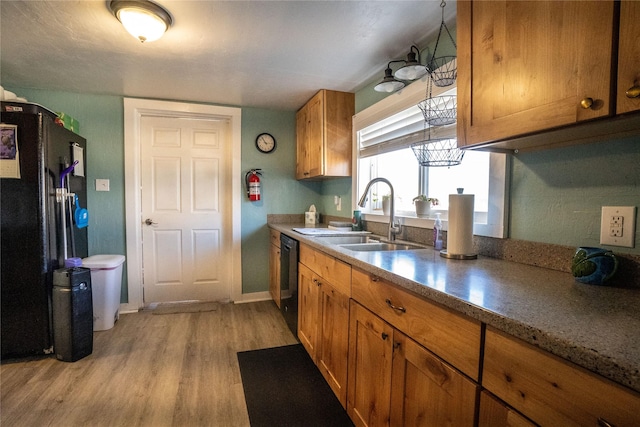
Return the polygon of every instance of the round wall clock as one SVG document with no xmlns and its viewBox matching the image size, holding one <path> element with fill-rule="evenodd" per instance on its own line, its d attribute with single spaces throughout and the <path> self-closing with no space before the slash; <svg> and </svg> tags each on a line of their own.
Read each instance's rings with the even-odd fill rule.
<svg viewBox="0 0 640 427">
<path fill-rule="evenodd" d="M 264 153 L 268 153 L 273 152 L 276 148 L 276 141 L 274 137 L 268 133 L 260 133 L 256 138 L 256 146 L 259 151 Z"/>
</svg>

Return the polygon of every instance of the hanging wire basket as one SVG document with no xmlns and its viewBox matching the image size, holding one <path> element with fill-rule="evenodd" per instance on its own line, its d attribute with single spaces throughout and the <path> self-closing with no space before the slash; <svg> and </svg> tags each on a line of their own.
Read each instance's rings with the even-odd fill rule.
<svg viewBox="0 0 640 427">
<path fill-rule="evenodd" d="M 427 69 L 431 77 L 434 84 L 439 87 L 444 87 L 449 86 L 455 83 L 457 76 L 457 56 L 443 56 L 441 57 L 432 58 L 427 65 Z"/>
<path fill-rule="evenodd" d="M 457 96 L 453 95 L 443 96 L 431 97 L 419 103 L 418 106 L 423 113 L 426 122 L 431 126 L 440 126 L 455 123 L 457 118 Z"/>
<path fill-rule="evenodd" d="M 444 87 L 452 85 L 455 81 L 457 77 L 457 64 L 456 55 L 450 56 L 443 56 L 437 57 L 436 54 L 443 31 L 444 29 L 448 37 L 455 50 L 457 50 L 457 46 L 444 20 L 444 9 L 447 3 L 443 0 L 440 5 L 442 9 L 442 19 L 432 58 L 427 64 L 426 68 L 434 84 L 439 87 Z"/>
<path fill-rule="evenodd" d="M 464 157 L 464 151 L 457 147 L 457 139 L 453 138 L 437 138 L 412 144 L 411 147 L 418 161 L 421 166 L 436 167 L 447 167 L 459 165 Z"/>
</svg>

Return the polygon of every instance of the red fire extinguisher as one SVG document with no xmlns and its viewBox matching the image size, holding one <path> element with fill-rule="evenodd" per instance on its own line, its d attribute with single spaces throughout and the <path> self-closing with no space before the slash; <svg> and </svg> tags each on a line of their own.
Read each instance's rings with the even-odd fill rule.
<svg viewBox="0 0 640 427">
<path fill-rule="evenodd" d="M 261 195 L 260 180 L 259 175 L 261 175 L 261 169 L 251 169 L 245 176 L 245 182 L 248 196 L 250 201 L 261 201 Z"/>
</svg>

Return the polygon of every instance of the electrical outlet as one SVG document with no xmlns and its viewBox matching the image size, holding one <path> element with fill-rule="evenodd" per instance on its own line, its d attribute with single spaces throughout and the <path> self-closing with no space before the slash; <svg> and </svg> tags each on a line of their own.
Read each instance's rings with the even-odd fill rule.
<svg viewBox="0 0 640 427">
<path fill-rule="evenodd" d="M 600 243 L 606 245 L 628 247 L 634 248 L 635 242 L 635 227 L 636 207 L 614 207 L 602 206 L 601 222 Z"/>
</svg>

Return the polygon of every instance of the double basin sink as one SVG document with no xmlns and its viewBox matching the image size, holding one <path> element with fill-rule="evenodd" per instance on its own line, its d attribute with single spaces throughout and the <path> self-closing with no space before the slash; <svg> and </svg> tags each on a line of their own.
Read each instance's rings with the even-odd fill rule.
<svg viewBox="0 0 640 427">
<path fill-rule="evenodd" d="M 382 241 L 373 237 L 359 235 L 357 236 L 330 236 L 318 237 L 319 240 L 325 243 L 336 245 L 344 249 L 356 252 L 389 251 L 424 249 L 421 246 L 404 243 L 388 242 Z"/>
</svg>

